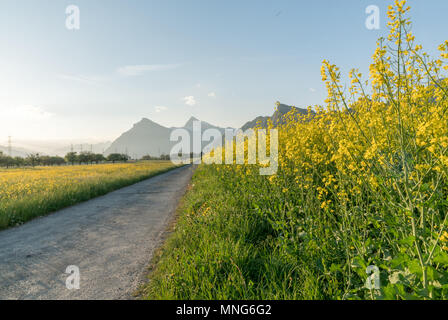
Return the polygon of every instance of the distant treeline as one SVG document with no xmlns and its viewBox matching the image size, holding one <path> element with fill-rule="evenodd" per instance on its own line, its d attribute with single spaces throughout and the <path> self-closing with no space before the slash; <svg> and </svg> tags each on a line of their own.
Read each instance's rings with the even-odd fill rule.
<svg viewBox="0 0 448 320">
<path fill-rule="evenodd" d="M 88 152 L 80 152 L 82 153 L 72 152 L 68 153 L 65 157 L 53 156 L 47 156 L 36 154 L 30 154 L 25 157 L 13 157 L 5 155 L 0 151 L 0 167 L 8 167 L 39 166 L 52 166 L 70 164 L 89 164 L 106 162 L 126 162 L 130 160 L 129 156 L 124 154 L 114 153 L 111 154 L 106 157 L 101 154 L 96 154 Z"/>
<path fill-rule="evenodd" d="M 170 160 L 170 156 L 168 155 L 162 154 L 161 156 L 157 157 L 149 155 L 146 155 L 141 158 L 141 160 Z"/>
<path fill-rule="evenodd" d="M 162 155 L 155 157 L 157 156 L 146 155 L 141 158 L 141 160 L 171 160 L 171 156 L 170 155 L 162 154 Z M 202 158 L 202 153 L 195 154 L 193 153 L 187 154 L 185 155 L 181 153 L 178 154 L 179 157 L 184 159 L 188 159 L 188 157 L 193 160 L 199 158 L 203 159 Z"/>
</svg>

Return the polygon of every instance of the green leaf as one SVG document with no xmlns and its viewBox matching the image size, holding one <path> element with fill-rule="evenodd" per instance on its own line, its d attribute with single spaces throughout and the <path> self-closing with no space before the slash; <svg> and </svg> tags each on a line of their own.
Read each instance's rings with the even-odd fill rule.
<svg viewBox="0 0 448 320">
<path fill-rule="evenodd" d="M 406 245 L 411 246 L 413 245 L 416 238 L 413 236 L 409 236 L 404 239 L 403 239 L 398 242 L 402 245 Z"/>
<path fill-rule="evenodd" d="M 340 264 L 335 264 L 333 263 L 330 268 L 330 272 L 335 273 L 339 271 L 342 271 L 341 266 Z"/>
<path fill-rule="evenodd" d="M 398 254 L 390 263 L 392 268 L 395 269 L 404 269 L 404 266 L 406 266 L 410 260 L 410 258 L 408 255 L 404 254 Z"/>
<path fill-rule="evenodd" d="M 434 256 L 433 261 L 434 262 L 440 264 L 442 264 L 444 266 L 448 265 L 448 254 L 445 252 L 442 251 L 440 252 Z"/>
<path fill-rule="evenodd" d="M 355 268 L 363 268 L 361 269 L 366 270 L 367 266 L 363 259 L 361 257 L 357 256 L 358 257 L 354 257 L 352 261 L 352 267 Z"/>
<path fill-rule="evenodd" d="M 396 300 L 397 298 L 397 291 L 394 284 L 390 284 L 388 285 L 382 289 L 384 298 L 386 300 Z"/>
<path fill-rule="evenodd" d="M 423 272 L 419 261 L 417 260 L 413 260 L 408 263 L 408 265 L 409 271 L 414 274 L 416 274 L 421 277 L 423 274 Z"/>
<path fill-rule="evenodd" d="M 432 281 L 440 279 L 442 275 L 434 268 L 432 266 L 428 266 L 427 269 L 427 274 L 428 280 Z"/>
</svg>

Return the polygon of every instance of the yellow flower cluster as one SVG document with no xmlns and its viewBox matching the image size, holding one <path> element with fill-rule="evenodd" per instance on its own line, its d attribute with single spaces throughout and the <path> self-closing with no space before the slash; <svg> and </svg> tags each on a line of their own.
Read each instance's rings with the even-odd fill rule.
<svg viewBox="0 0 448 320">
<path fill-rule="evenodd" d="M 96 180 L 106 179 L 109 177 L 129 177 L 141 175 L 161 166 L 171 166 L 169 162 L 160 163 L 143 162 L 139 163 L 88 165 L 52 167 L 40 167 L 20 169 L 6 169 L 0 170 L 0 204 L 9 201 L 14 201 L 22 199 L 28 196 L 50 194 L 62 189 L 72 188 Z"/>
<path fill-rule="evenodd" d="M 57 208 L 62 207 L 62 202 L 72 204 L 79 198 L 88 200 L 91 188 L 103 189 L 108 192 L 115 187 L 111 185 L 121 186 L 125 185 L 127 181 L 132 182 L 173 166 L 170 161 L 150 161 L 145 162 L 118 164 L 83 165 L 69 166 L 24 168 L 14 169 L 0 169 L 0 229 L 8 226 L 12 221 L 24 222 L 27 218 L 19 217 L 18 215 L 34 216 L 34 211 L 40 214 L 46 213 L 44 208 Z"/>
</svg>

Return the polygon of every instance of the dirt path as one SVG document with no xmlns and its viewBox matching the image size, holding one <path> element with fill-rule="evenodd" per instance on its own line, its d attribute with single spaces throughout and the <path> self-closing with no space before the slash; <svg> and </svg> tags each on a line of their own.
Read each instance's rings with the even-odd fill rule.
<svg viewBox="0 0 448 320">
<path fill-rule="evenodd" d="M 19 227 L 0 232 L 0 299 L 130 299 L 139 285 L 154 250 L 160 243 L 161 237 L 172 215 L 192 176 L 192 166 L 185 166 L 106 195 L 34 220 Z M 66 286 L 66 279 L 71 275 L 64 273 L 70 264 L 79 267 L 79 289 L 68 290 Z"/>
</svg>

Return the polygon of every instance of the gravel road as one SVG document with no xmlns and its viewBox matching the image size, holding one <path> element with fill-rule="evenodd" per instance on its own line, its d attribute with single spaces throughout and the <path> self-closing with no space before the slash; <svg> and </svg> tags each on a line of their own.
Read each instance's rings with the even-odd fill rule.
<svg viewBox="0 0 448 320">
<path fill-rule="evenodd" d="M 103 196 L 31 221 L 21 226 L 0 232 L 0 299 L 132 299 L 132 295 L 144 278 L 144 274 L 155 248 L 160 245 L 162 236 L 192 176 L 193 166 L 185 166 L 154 177 L 131 186 L 115 191 Z M 67 278 L 74 279 L 75 274 L 65 273 L 68 266 L 75 266 L 79 268 L 79 289 L 67 289 L 66 282 Z"/>
</svg>

